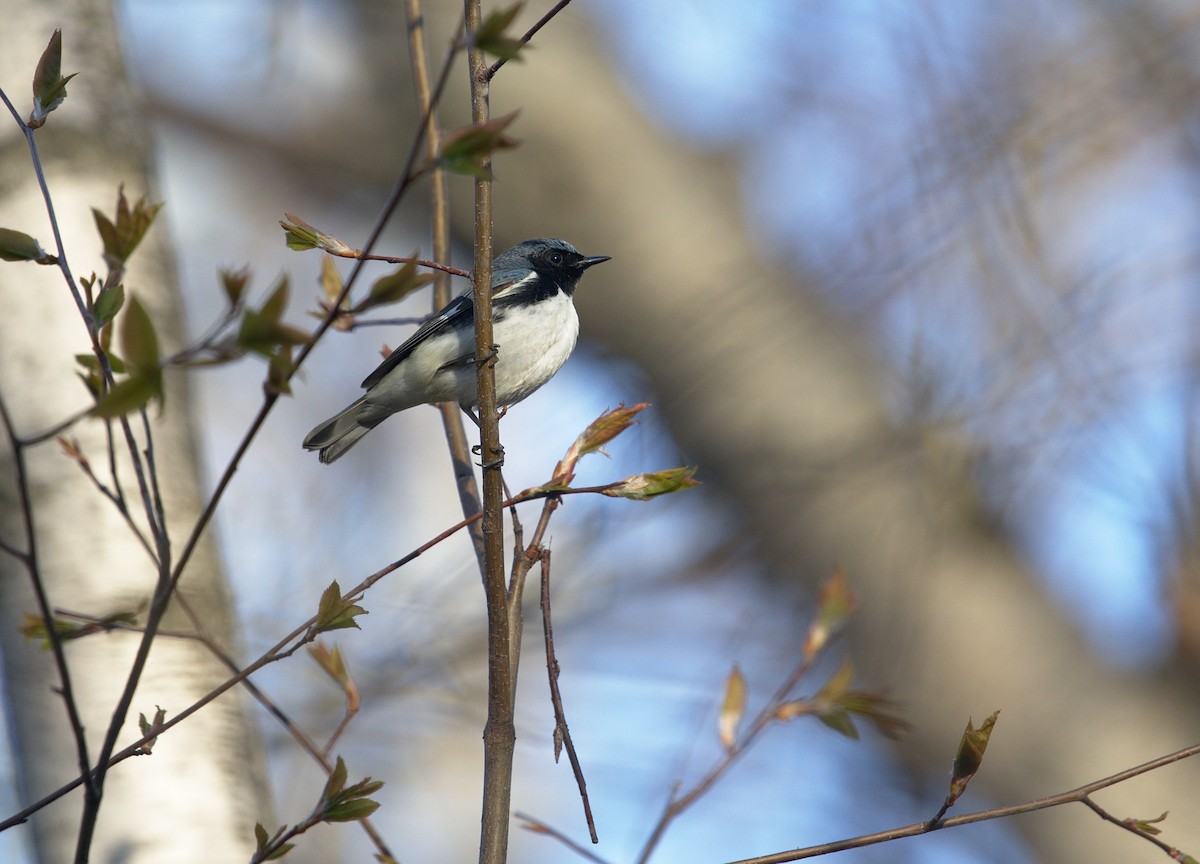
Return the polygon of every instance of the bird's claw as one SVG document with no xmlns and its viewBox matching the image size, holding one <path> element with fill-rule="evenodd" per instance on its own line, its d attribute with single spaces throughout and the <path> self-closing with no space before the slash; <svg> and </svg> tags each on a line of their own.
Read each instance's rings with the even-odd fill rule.
<svg viewBox="0 0 1200 864">
<path fill-rule="evenodd" d="M 480 467 L 486 470 L 492 468 L 499 467 L 504 464 L 504 449 L 502 445 L 498 445 L 495 451 L 497 455 L 493 459 L 479 463 Z M 473 454 L 477 456 L 482 456 L 482 445 L 475 445 L 471 448 Z"/>
</svg>

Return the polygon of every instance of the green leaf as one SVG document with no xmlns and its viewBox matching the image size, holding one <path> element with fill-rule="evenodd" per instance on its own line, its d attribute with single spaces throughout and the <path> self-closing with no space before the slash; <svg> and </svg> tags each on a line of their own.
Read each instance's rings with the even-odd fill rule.
<svg viewBox="0 0 1200 864">
<path fill-rule="evenodd" d="M 288 248 L 299 251 L 318 248 L 342 257 L 355 257 L 357 253 L 354 249 L 333 236 L 310 225 L 291 213 L 285 213 L 285 220 L 281 220 L 279 224 L 285 231 L 285 241 Z"/>
<path fill-rule="evenodd" d="M 688 489 L 701 484 L 692 478 L 697 468 L 693 467 L 681 467 L 657 472 L 637 474 L 631 476 L 601 491 L 604 495 L 642 501 L 655 497 Z"/>
<path fill-rule="evenodd" d="M 359 625 L 353 620 L 356 616 L 367 614 L 367 610 L 342 598 L 339 583 L 335 581 L 324 591 L 320 601 L 315 626 L 318 633 L 338 629 L 354 628 L 358 629 Z"/>
<path fill-rule="evenodd" d="M 323 822 L 344 822 L 357 821 L 367 818 L 379 808 L 379 803 L 369 799 L 355 799 L 329 807 L 323 813 Z"/>
<path fill-rule="evenodd" d="M 76 361 L 86 369 L 97 374 L 100 372 L 100 365 L 98 360 L 94 354 L 81 354 L 75 355 Z M 108 356 L 109 365 L 112 371 L 116 374 L 124 374 L 128 371 L 122 359 L 115 354 L 109 351 Z"/>
<path fill-rule="evenodd" d="M 95 315 L 97 327 L 102 327 L 112 321 L 123 306 L 125 299 L 125 291 L 121 282 L 114 285 L 103 287 L 95 301 L 93 310 Z"/>
<path fill-rule="evenodd" d="M 159 346 L 153 323 L 141 301 L 135 296 L 130 298 L 127 309 L 122 317 L 120 332 L 122 352 L 125 362 L 133 374 L 145 375 L 159 369 Z"/>
<path fill-rule="evenodd" d="M 506 60 L 519 60 L 518 53 L 522 47 L 521 39 L 508 36 L 505 33 L 523 6 L 523 2 L 518 2 L 507 8 L 496 9 L 489 13 L 474 33 L 474 43 L 476 48 Z"/>
<path fill-rule="evenodd" d="M 334 769 L 328 778 L 322 793 L 322 802 L 328 802 L 334 800 L 339 793 L 343 790 L 348 774 L 343 758 L 338 756 Z M 330 590 L 335 590 L 337 585 L 335 581 L 325 593 L 329 594 Z"/>
<path fill-rule="evenodd" d="M 44 124 L 49 113 L 59 106 L 66 97 L 66 84 L 74 77 L 74 73 L 65 77 L 61 76 L 62 40 L 61 29 L 56 29 L 38 62 L 32 82 L 34 105 L 28 124 L 32 128 L 39 128 Z"/>
<path fill-rule="evenodd" d="M 497 150 L 515 148 L 519 142 L 504 134 L 504 130 L 516 119 L 517 111 L 508 115 L 479 124 L 463 127 L 446 134 L 437 161 L 440 166 L 452 172 L 486 178 L 492 177 L 489 161 L 491 154 Z"/>
<path fill-rule="evenodd" d="M 97 229 L 102 241 L 105 260 L 112 266 L 119 266 L 125 263 L 144 237 L 162 206 L 162 203 L 151 204 L 144 195 L 131 208 L 121 186 L 118 191 L 118 199 L 114 218 L 110 219 L 96 208 L 92 210 Z"/>
<path fill-rule="evenodd" d="M 90 412 L 90 416 L 102 418 L 114 418 L 143 408 L 153 399 L 161 400 L 163 395 L 161 373 L 158 369 L 144 374 L 136 374 L 118 383 L 104 395 L 100 399 Z"/>
<path fill-rule="evenodd" d="M 13 229 L 0 228 L 0 260 L 9 261 L 44 261 L 51 258 L 40 245 L 36 239 L 29 235 Z"/>
<path fill-rule="evenodd" d="M 434 277 L 430 274 L 418 273 L 415 260 L 406 263 L 393 273 L 384 276 L 374 282 L 366 299 L 354 307 L 353 313 L 358 314 L 373 308 L 398 302 L 420 287 L 433 281 Z M 414 252 L 412 257 L 415 258 L 418 253 Z"/>
</svg>

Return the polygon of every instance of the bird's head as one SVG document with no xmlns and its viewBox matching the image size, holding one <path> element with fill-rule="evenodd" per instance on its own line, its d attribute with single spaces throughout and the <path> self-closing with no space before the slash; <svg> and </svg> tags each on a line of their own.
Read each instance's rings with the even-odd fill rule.
<svg viewBox="0 0 1200 864">
<path fill-rule="evenodd" d="M 584 271 L 594 265 L 610 260 L 609 256 L 585 256 L 569 243 L 560 239 L 537 238 L 524 241 L 506 250 L 493 260 L 493 282 L 516 281 L 528 275 L 531 270 L 537 273 L 540 279 L 558 286 L 568 294 L 572 293 Z"/>
</svg>

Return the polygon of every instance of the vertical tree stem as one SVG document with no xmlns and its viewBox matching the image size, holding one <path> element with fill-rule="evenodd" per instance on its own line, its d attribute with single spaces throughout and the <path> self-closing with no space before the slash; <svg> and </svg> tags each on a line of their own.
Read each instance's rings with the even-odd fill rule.
<svg viewBox="0 0 1200 864">
<path fill-rule="evenodd" d="M 492 329 L 491 290 L 492 250 L 492 201 L 490 180 L 484 176 L 475 182 L 474 312 L 479 393 L 479 411 L 483 473 L 483 504 L 482 527 L 485 555 L 484 583 L 488 622 L 488 714 L 484 734 L 484 772 L 480 858 L 481 864 L 502 864 L 506 861 L 510 810 L 513 753 L 515 745 L 513 667 L 510 656 L 508 611 L 504 561 L 501 460 L 503 451 L 500 445 L 494 371 L 495 357 Z M 489 119 L 489 72 L 482 53 L 472 45 L 468 52 L 473 123 L 482 124 Z M 466 35 L 470 43 L 480 23 L 480 0 L 465 0 Z"/>
</svg>

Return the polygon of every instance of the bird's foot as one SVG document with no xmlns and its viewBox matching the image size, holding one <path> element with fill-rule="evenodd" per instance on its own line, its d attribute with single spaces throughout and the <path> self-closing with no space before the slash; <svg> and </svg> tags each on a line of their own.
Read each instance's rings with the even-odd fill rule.
<svg viewBox="0 0 1200 864">
<path fill-rule="evenodd" d="M 504 449 L 503 445 L 497 445 L 497 448 L 493 451 L 496 455 L 493 459 L 479 463 L 480 467 L 486 470 L 487 469 L 504 466 Z M 474 445 L 472 448 L 472 453 L 477 456 L 482 456 L 482 445 Z"/>
</svg>

